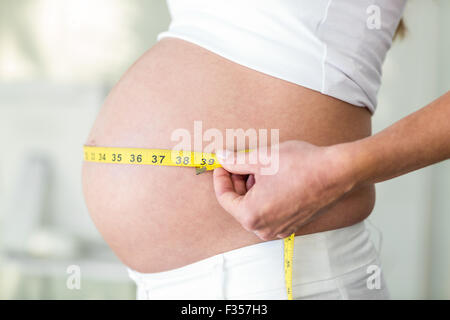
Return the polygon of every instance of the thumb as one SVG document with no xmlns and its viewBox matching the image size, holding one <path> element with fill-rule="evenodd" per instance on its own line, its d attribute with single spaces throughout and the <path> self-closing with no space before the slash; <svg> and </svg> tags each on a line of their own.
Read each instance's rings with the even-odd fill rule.
<svg viewBox="0 0 450 320">
<path fill-rule="evenodd" d="M 222 168 L 216 168 L 213 174 L 213 178 L 214 186 L 216 197 L 220 205 L 229 213 L 234 217 L 237 218 L 237 212 L 238 214 L 240 204 L 244 197 L 237 193 L 235 189 L 232 181 L 231 174 Z"/>
<path fill-rule="evenodd" d="M 216 156 L 221 166 L 229 172 L 242 175 L 249 174 L 254 174 L 258 172 L 259 166 L 257 162 L 257 151 L 245 152 L 235 152 L 227 150 L 216 150 Z"/>
</svg>

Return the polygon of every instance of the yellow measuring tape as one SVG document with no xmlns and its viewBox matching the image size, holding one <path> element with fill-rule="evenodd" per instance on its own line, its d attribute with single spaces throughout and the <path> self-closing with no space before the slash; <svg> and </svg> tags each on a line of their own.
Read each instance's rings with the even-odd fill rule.
<svg viewBox="0 0 450 320">
<path fill-rule="evenodd" d="M 162 149 L 126 148 L 84 146 L 84 160 L 90 162 L 120 164 L 149 165 L 166 166 L 191 167 L 196 169 L 196 174 L 200 174 L 206 171 L 213 170 L 221 166 L 214 153 L 207 153 L 188 151 L 177 151 Z M 292 300 L 292 272 L 293 256 L 294 240 L 295 234 L 284 239 L 284 264 L 285 278 L 288 300 Z"/>
</svg>

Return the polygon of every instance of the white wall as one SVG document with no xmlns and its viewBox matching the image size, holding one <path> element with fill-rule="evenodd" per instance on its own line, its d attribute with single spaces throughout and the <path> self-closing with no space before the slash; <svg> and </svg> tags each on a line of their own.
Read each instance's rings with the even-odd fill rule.
<svg viewBox="0 0 450 320">
<path fill-rule="evenodd" d="M 79 147 L 83 145 L 98 108 L 101 104 L 101 91 L 97 88 L 32 83 L 26 84 L 1 85 L 0 90 L 0 144 L 5 152 L 0 160 L 0 188 L 2 195 L 2 209 L 10 211 L 2 214 L 3 219 L 6 215 L 14 215 L 15 207 L 21 203 L 11 203 L 11 199 L 15 199 L 19 174 L 27 157 L 40 155 L 50 159 L 49 195 L 45 210 L 46 219 L 70 232 L 82 237 L 99 238 L 91 222 L 85 207 L 81 191 L 81 174 L 82 152 Z M 20 187 L 26 195 L 27 183 Z"/>
<path fill-rule="evenodd" d="M 434 167 L 433 174 L 434 183 L 433 188 L 432 206 L 431 243 L 430 254 L 431 258 L 435 263 L 429 268 L 430 276 L 430 297 L 435 299 L 442 298 L 450 299 L 450 198 L 450 161 L 447 161 Z M 450 55 L 450 20 L 448 19 L 450 11 L 450 1 L 442 0 L 439 3 L 439 38 L 438 43 L 439 79 L 438 86 L 440 93 L 450 89 L 450 62 L 448 58 Z"/>
</svg>

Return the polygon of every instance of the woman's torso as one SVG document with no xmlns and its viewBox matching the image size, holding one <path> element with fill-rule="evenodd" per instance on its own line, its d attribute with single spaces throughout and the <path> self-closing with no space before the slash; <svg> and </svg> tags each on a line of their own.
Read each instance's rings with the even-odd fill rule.
<svg viewBox="0 0 450 320">
<path fill-rule="evenodd" d="M 96 121 L 87 141 L 88 145 L 117 147 L 172 148 L 177 143 L 170 140 L 175 129 L 187 129 L 193 134 L 194 121 L 202 121 L 203 129 L 216 128 L 225 135 L 225 129 L 280 129 L 280 141 L 295 139 L 307 141 L 319 145 L 329 145 L 363 138 L 371 134 L 371 115 L 367 110 L 303 87 L 253 70 L 232 62 L 191 43 L 176 39 L 163 39 L 135 63 L 110 93 Z M 196 177 L 192 169 L 183 168 L 85 163 L 83 167 L 83 187 L 88 208 L 95 223 L 104 238 L 123 262 L 135 270 L 147 273 L 173 269 L 226 251 L 261 242 L 255 235 L 246 231 L 227 213 L 218 204 L 214 195 L 211 172 Z M 354 192 L 329 209 L 313 222 L 299 230 L 296 234 L 307 234 L 351 225 L 367 217 L 373 208 L 374 190 L 372 186 Z"/>
</svg>

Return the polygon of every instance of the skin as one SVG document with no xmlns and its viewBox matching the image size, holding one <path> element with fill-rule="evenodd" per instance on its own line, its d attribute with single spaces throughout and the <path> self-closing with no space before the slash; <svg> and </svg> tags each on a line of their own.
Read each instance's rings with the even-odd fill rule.
<svg viewBox="0 0 450 320">
<path fill-rule="evenodd" d="M 412 114 L 373 136 L 352 142 L 323 147 L 300 141 L 290 141 L 279 144 L 279 154 L 280 170 L 274 175 L 261 175 L 261 163 L 251 164 L 245 154 L 222 151 L 217 154 L 224 168 L 217 168 L 214 173 L 214 183 L 216 195 L 219 202 L 247 231 L 254 232 L 260 239 L 267 240 L 286 237 L 322 214 L 323 210 L 354 190 L 364 186 L 390 179 L 450 158 L 450 127 L 448 123 L 450 116 L 450 91 L 422 109 Z"/>
<path fill-rule="evenodd" d="M 179 141 L 171 141 L 171 135 L 176 129 L 183 128 L 193 134 L 194 121 L 202 120 L 204 132 L 211 127 L 225 134 L 226 129 L 280 129 L 280 141 L 301 140 L 317 146 L 329 146 L 362 139 L 371 135 L 371 116 L 367 108 L 357 107 L 320 93 L 258 72 L 232 62 L 193 44 L 177 39 L 164 39 L 142 56 L 127 72 L 108 95 L 85 144 L 95 146 L 155 148 L 172 149 Z M 263 242 L 255 233 L 247 230 L 220 205 L 215 196 L 212 171 L 195 177 L 194 169 L 173 167 L 139 166 L 85 162 L 82 167 L 83 191 L 88 209 L 97 228 L 111 248 L 126 265 L 138 271 L 147 273 L 164 271 L 180 267 L 223 252 L 258 243 Z M 299 235 L 346 227 L 365 219 L 373 209 L 375 195 L 373 185 L 368 184 L 353 190 L 329 207 L 322 210 L 322 214 L 296 230 Z M 246 147 L 245 143 L 234 147 L 237 151 Z M 229 148 L 228 144 L 221 147 Z"/>
</svg>

